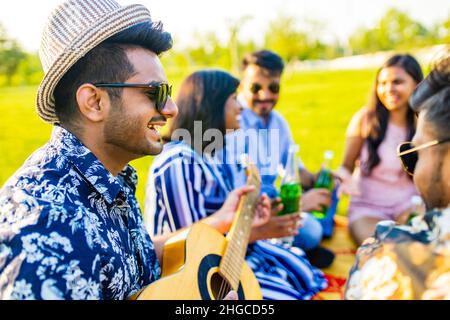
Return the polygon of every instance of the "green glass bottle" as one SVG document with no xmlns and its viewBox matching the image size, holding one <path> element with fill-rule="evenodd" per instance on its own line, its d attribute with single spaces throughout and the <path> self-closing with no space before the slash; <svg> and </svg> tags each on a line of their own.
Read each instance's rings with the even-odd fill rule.
<svg viewBox="0 0 450 320">
<path fill-rule="evenodd" d="M 288 184 L 283 184 L 280 189 L 280 196 L 282 200 L 283 206 L 283 211 L 279 214 L 282 215 L 297 212 L 299 211 L 299 203 L 301 195 L 302 190 L 301 189 L 300 183 L 292 183 Z"/>
<path fill-rule="evenodd" d="M 331 171 L 331 162 L 334 156 L 334 152 L 328 150 L 324 152 L 324 161 L 322 165 L 321 169 L 314 185 L 314 188 L 323 188 L 332 191 L 334 187 L 334 180 Z M 322 210 L 312 212 L 312 215 L 319 219 L 322 219 L 326 217 L 326 213 L 328 209 L 326 206 L 322 205 Z"/>
<path fill-rule="evenodd" d="M 302 191 L 298 169 L 297 162 L 297 154 L 299 149 L 299 145 L 290 145 L 288 153 L 288 158 L 286 166 L 283 175 L 280 188 L 280 197 L 282 201 L 283 205 L 283 210 L 277 215 L 282 215 L 294 213 L 299 211 L 299 204 Z M 292 246 L 294 240 L 294 236 L 286 236 L 286 237 L 279 239 L 279 243 L 284 246 L 288 248 Z"/>
<path fill-rule="evenodd" d="M 280 197 L 282 201 L 283 205 L 283 210 L 278 214 L 281 215 L 297 212 L 299 211 L 299 203 L 302 191 L 298 169 L 297 164 L 297 154 L 299 149 L 299 145 L 292 145 L 289 149 L 288 158 L 284 174 L 281 182 L 280 193 Z"/>
</svg>

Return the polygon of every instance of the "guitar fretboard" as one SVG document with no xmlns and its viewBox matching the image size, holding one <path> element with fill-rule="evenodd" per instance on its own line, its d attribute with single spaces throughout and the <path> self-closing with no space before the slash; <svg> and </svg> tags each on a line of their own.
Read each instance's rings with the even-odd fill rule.
<svg viewBox="0 0 450 320">
<path fill-rule="evenodd" d="M 259 196 L 260 186 L 260 179 L 257 170 L 254 166 L 250 166 L 247 168 L 248 176 L 247 184 L 255 186 L 255 190 L 243 196 L 231 228 L 227 236 L 228 244 L 220 264 L 219 269 L 222 275 L 230 284 L 235 291 L 238 287 L 250 235 L 252 222 L 255 214 Z"/>
</svg>

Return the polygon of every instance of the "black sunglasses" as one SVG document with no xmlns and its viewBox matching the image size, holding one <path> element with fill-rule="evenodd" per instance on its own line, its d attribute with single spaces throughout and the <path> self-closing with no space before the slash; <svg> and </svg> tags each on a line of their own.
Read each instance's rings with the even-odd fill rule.
<svg viewBox="0 0 450 320">
<path fill-rule="evenodd" d="M 276 82 L 273 82 L 268 85 L 268 87 L 269 91 L 274 94 L 278 94 L 280 90 L 280 84 Z M 250 88 L 250 90 L 253 94 L 257 94 L 263 87 L 261 84 L 257 83 L 253 83 Z"/>
<path fill-rule="evenodd" d="M 156 108 L 158 112 L 162 112 L 165 106 L 168 99 L 172 94 L 172 85 L 165 83 L 155 83 L 153 82 L 149 84 L 115 83 L 101 83 L 93 84 L 97 87 L 130 88 L 139 88 L 146 89 L 145 94 L 152 100 L 154 100 Z"/>
<path fill-rule="evenodd" d="M 411 142 L 405 142 L 400 144 L 397 148 L 397 154 L 399 157 L 401 162 L 404 169 L 409 175 L 413 176 L 416 164 L 418 160 L 418 150 L 437 145 L 447 142 L 450 142 L 450 138 L 442 140 L 434 140 L 423 144 L 416 147 L 413 146 Z"/>
</svg>

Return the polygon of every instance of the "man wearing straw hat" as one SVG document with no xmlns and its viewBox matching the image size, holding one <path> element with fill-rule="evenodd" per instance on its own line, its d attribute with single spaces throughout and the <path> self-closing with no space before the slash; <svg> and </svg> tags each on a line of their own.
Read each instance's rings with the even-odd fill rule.
<svg viewBox="0 0 450 320">
<path fill-rule="evenodd" d="M 149 11 L 142 5 L 121 6 L 113 0 L 67 0 L 51 13 L 43 34 L 40 55 L 45 74 L 37 93 L 37 113 L 46 122 L 54 126 L 50 141 L 30 156 L 23 165 L 0 190 L 0 299 L 126 299 L 158 278 L 160 271 L 157 257 L 161 255 L 162 243 L 153 243 L 144 227 L 140 209 L 135 196 L 137 176 L 129 161 L 143 156 L 158 154 L 162 149 L 158 128 L 177 113 L 177 108 L 170 98 L 171 91 L 158 56 L 172 47 L 171 35 L 162 30 L 162 25 L 151 21 Z M 233 206 L 248 188 L 233 193 L 228 202 L 228 211 L 234 213 Z"/>
</svg>

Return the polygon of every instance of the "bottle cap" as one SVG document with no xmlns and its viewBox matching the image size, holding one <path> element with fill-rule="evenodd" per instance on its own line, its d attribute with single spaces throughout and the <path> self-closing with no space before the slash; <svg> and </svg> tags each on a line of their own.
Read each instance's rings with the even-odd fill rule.
<svg viewBox="0 0 450 320">
<path fill-rule="evenodd" d="M 327 159 L 332 159 L 334 156 L 334 152 L 329 150 L 328 150 L 324 152 L 324 158 Z"/>
<path fill-rule="evenodd" d="M 285 169 L 282 164 L 279 164 L 277 168 L 277 172 L 280 177 L 283 177 L 285 174 Z"/>
</svg>

